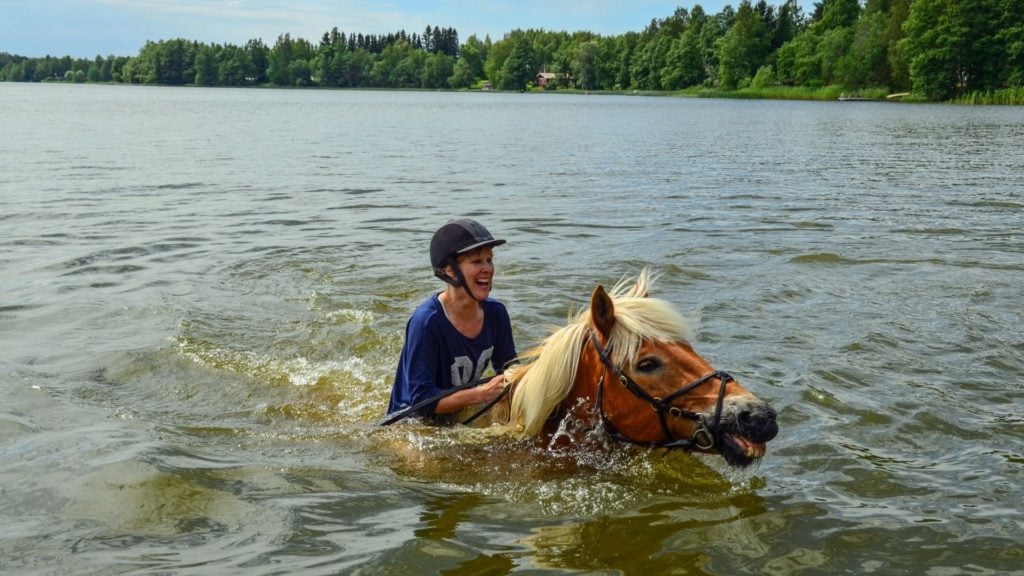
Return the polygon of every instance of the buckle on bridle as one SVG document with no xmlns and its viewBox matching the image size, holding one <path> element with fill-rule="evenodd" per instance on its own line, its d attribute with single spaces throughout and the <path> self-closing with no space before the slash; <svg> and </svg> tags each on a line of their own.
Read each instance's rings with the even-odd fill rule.
<svg viewBox="0 0 1024 576">
<path fill-rule="evenodd" d="M 697 448 L 704 450 L 708 450 L 714 447 L 715 443 L 715 439 L 713 434 L 707 426 L 704 416 L 700 415 L 698 422 L 698 427 L 692 437 L 692 441 Z"/>
</svg>

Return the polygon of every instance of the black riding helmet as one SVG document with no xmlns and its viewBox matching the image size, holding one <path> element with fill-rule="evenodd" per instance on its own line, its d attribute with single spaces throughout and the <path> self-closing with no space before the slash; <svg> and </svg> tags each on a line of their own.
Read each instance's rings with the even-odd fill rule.
<svg viewBox="0 0 1024 576">
<path fill-rule="evenodd" d="M 461 286 L 465 287 L 468 293 L 472 296 L 457 265 L 456 260 L 458 255 L 480 248 L 497 246 L 505 243 L 505 239 L 495 239 L 483 225 L 471 219 L 454 219 L 444 225 L 434 233 L 430 246 L 430 255 L 431 263 L 435 276 L 456 287 Z M 450 263 L 456 275 L 455 280 L 446 275 L 444 269 Z"/>
</svg>

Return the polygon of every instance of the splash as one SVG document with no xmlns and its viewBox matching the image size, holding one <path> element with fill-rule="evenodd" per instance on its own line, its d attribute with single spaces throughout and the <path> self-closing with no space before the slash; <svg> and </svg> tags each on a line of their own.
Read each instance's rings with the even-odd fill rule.
<svg viewBox="0 0 1024 576">
<path fill-rule="evenodd" d="M 683 500 L 699 502 L 729 494 L 735 487 L 714 466 L 713 462 L 691 454 L 648 449 L 607 441 L 586 446 L 553 447 L 508 436 L 500 428 L 434 427 L 413 420 L 391 427 L 379 429 L 372 435 L 370 448 L 382 465 L 404 477 L 432 483 L 454 492 L 471 492 L 507 502 L 540 516 L 589 516 L 611 514 L 643 508 L 658 502 Z"/>
<path fill-rule="evenodd" d="M 320 384 L 327 380 L 335 380 L 339 379 L 366 382 L 373 380 L 375 371 L 362 358 L 350 357 L 339 360 L 313 361 L 303 357 L 280 359 L 250 351 L 225 348 L 219 347 L 209 342 L 189 337 L 179 337 L 174 339 L 182 356 L 204 367 L 216 370 L 224 370 L 275 383 L 304 387 Z"/>
</svg>

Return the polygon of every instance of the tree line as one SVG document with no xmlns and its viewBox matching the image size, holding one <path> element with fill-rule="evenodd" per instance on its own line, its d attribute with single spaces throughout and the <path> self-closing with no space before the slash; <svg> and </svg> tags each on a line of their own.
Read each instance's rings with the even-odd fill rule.
<svg viewBox="0 0 1024 576">
<path fill-rule="evenodd" d="M 283 33 L 271 47 L 258 38 L 243 45 L 202 43 L 180 39 L 147 42 L 135 57 L 99 56 L 93 59 L 29 58 L 0 53 L 0 80 L 98 82 L 175 85 L 228 86 L 252 85 L 448 89 L 463 89 L 488 83 L 500 90 L 524 90 L 533 87 L 539 72 L 547 72 L 546 89 L 677 91 L 696 87 L 727 91 L 774 86 L 818 88 L 837 85 L 850 92 L 878 88 L 890 92 L 910 92 L 930 100 L 945 100 L 969 93 L 1024 86 L 1024 0 L 862 0 L 820 0 L 809 15 L 793 0 L 774 6 L 763 0 L 742 0 L 736 9 L 728 5 L 716 14 L 707 14 L 699 4 L 653 21 L 643 30 L 607 36 L 581 31 L 513 30 L 497 41 L 471 36 L 460 44 L 456 29 L 428 26 L 422 34 L 401 32 L 380 35 L 346 34 L 335 28 L 325 33 L 317 44 Z"/>
</svg>

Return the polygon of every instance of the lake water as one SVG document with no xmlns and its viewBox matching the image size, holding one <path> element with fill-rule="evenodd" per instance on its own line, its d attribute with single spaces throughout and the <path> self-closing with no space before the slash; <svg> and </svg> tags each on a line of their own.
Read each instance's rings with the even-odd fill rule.
<svg viewBox="0 0 1024 576">
<path fill-rule="evenodd" d="M 859 102 L 810 103 L 568 95 L 174 88 L 0 84 L 0 570 L 5 574 L 703 574 L 1024 574 L 1024 178 L 1024 109 Z M 605 454 L 545 453 L 459 429 L 378 428 L 409 311 L 439 286 L 427 267 L 431 231 L 456 215 L 477 218 L 509 243 L 497 250 L 496 297 L 507 303 L 521 351 L 587 300 L 592 289 L 648 267 L 661 276 L 654 290 L 692 319 L 697 350 L 775 406 L 782 428 L 762 464 L 737 472 L 715 458 L 622 447 Z"/>
</svg>

